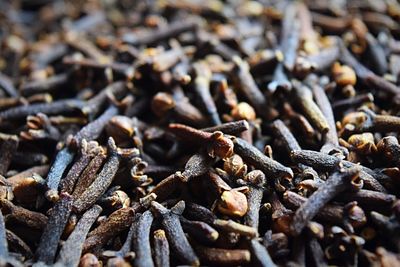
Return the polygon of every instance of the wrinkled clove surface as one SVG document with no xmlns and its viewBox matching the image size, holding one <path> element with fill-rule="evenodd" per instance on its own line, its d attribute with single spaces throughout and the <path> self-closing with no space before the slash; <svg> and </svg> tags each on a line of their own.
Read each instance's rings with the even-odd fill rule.
<svg viewBox="0 0 400 267">
<path fill-rule="evenodd" d="M 0 7 L 0 266 L 253 266 L 400 266 L 400 134 L 400 4 L 398 0 L 372 1 L 344 0 L 260 1 L 184 0 L 110 1 L 94 0 L 86 1 L 2 0 Z"/>
</svg>

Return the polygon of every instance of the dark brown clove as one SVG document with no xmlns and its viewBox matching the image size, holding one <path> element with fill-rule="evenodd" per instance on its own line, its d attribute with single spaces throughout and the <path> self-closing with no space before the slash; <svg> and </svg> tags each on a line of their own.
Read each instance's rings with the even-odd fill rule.
<svg viewBox="0 0 400 267">
<path fill-rule="evenodd" d="M 130 228 L 125 241 L 122 246 L 118 251 L 110 251 L 112 250 L 104 251 L 102 252 L 102 256 L 109 258 L 107 262 L 107 264 L 111 265 L 114 264 L 120 264 L 132 259 L 135 257 L 135 252 L 131 251 L 133 235 L 134 235 L 134 229 L 136 225 L 135 223 L 138 218 L 139 214 L 135 214 L 135 219 Z"/>
<path fill-rule="evenodd" d="M 343 220 L 344 209 L 340 206 L 331 204 L 327 204 L 316 214 L 316 218 L 322 220 L 324 220 L 340 224 Z M 298 209 L 301 205 L 307 201 L 307 198 L 301 196 L 295 193 L 290 191 L 286 191 L 283 196 L 284 202 L 290 207 L 294 209 Z"/>
<path fill-rule="evenodd" d="M 222 230 L 237 233 L 241 235 L 246 236 L 253 238 L 258 236 L 258 231 L 253 227 L 241 224 L 231 220 L 224 220 L 218 219 L 213 222 L 214 226 Z"/>
<path fill-rule="evenodd" d="M 150 237 L 150 230 L 153 220 L 153 214 L 149 211 L 145 211 L 139 218 L 136 224 L 136 227 L 134 231 L 133 244 L 135 255 L 134 264 L 138 266 L 154 266 L 153 260 L 151 256 Z"/>
<path fill-rule="evenodd" d="M 197 240 L 206 243 L 210 243 L 214 242 L 218 239 L 219 235 L 219 233 L 211 226 L 204 222 L 198 221 L 194 221 L 188 220 L 183 217 L 180 217 L 180 221 L 183 229 L 186 232 L 191 236 Z"/>
<path fill-rule="evenodd" d="M 60 185 L 60 191 L 65 192 L 72 194 L 76 181 L 95 155 L 95 154 L 99 153 L 100 149 L 97 143 L 92 141 L 88 143 L 85 139 L 83 139 L 81 145 L 79 158 L 71 167 L 66 176 L 61 180 Z"/>
<path fill-rule="evenodd" d="M 244 217 L 244 223 L 247 225 L 256 229 L 258 229 L 259 223 L 259 213 L 262 200 L 263 196 L 264 190 L 263 186 L 266 181 L 265 176 L 261 171 L 255 170 L 250 172 L 244 177 L 244 181 L 249 187 L 249 191 L 247 192 L 248 204 L 248 209 L 246 214 Z"/>
<path fill-rule="evenodd" d="M 169 128 L 173 133 L 179 137 L 186 139 L 198 140 L 200 142 L 207 145 L 207 151 L 211 158 L 216 156 L 223 158 L 230 157 L 233 153 L 233 145 L 232 140 L 227 137 L 221 132 L 217 131 L 218 132 L 210 133 L 206 132 L 187 126 L 179 124 L 170 124 Z"/>
<path fill-rule="evenodd" d="M 19 88 L 23 96 L 28 96 L 33 95 L 38 93 L 49 92 L 58 88 L 60 88 L 60 86 L 64 84 L 68 81 L 69 75 L 68 73 L 62 73 L 50 77 L 47 79 L 27 82 L 25 83 Z"/>
<path fill-rule="evenodd" d="M 299 20 L 298 15 L 301 5 L 296 3 L 289 3 L 287 7 L 287 11 L 284 16 L 282 20 L 281 39 L 280 44 L 280 48 L 284 54 L 283 63 L 284 66 L 287 70 L 292 71 L 294 67 L 297 54 L 297 50 L 300 44 L 300 31 L 301 23 Z"/>
<path fill-rule="evenodd" d="M 75 99 L 69 99 L 63 100 L 56 101 L 49 103 L 41 103 L 24 106 L 20 106 L 16 107 L 0 112 L 0 120 L 6 120 L 21 119 L 26 117 L 30 115 L 35 115 L 38 113 L 42 113 L 48 115 L 53 115 L 69 113 L 76 111 L 80 109 L 85 105 L 84 101 L 79 100 Z"/>
<path fill-rule="evenodd" d="M 18 147 L 19 141 L 18 137 L 14 135 L 9 135 L 1 134 L 0 137 L 0 154 L 1 152 L 0 161 L 0 175 L 4 175 L 7 171 L 12 160 L 12 158 L 16 151 Z"/>
<path fill-rule="evenodd" d="M 8 230 L 7 229 L 6 234 L 8 246 L 11 252 L 12 251 L 18 253 L 27 259 L 32 259 L 33 257 L 33 253 L 30 248 L 22 239 L 12 232 Z"/>
<path fill-rule="evenodd" d="M 53 208 L 49 217 L 48 222 L 44 230 L 40 239 L 40 242 L 36 251 L 35 256 L 39 262 L 42 262 L 46 264 L 51 264 L 54 262 L 60 238 L 72 209 L 73 200 L 71 196 L 63 192 Z"/>
<path fill-rule="evenodd" d="M 233 59 L 237 69 L 236 72 L 238 83 L 238 87 L 255 109 L 260 116 L 268 120 L 273 119 L 276 115 L 273 109 L 268 106 L 266 99 L 256 84 L 250 72 L 249 71 L 249 67 L 247 63 L 238 57 L 234 57 Z"/>
<path fill-rule="evenodd" d="M 203 109 L 206 110 L 212 124 L 215 125 L 222 124 L 218 114 L 216 106 L 212 97 L 209 89 L 210 85 L 211 73 L 207 65 L 203 62 L 199 62 L 194 64 L 193 68 L 194 68 L 196 76 L 194 80 L 194 89 L 199 98 L 200 98 Z"/>
<path fill-rule="evenodd" d="M 79 262 L 82 251 L 83 244 L 85 240 L 86 236 L 90 229 L 92 225 L 103 209 L 99 205 L 94 205 L 91 209 L 84 213 L 82 217 L 79 221 L 75 227 L 74 231 L 70 234 L 68 238 L 63 245 L 59 253 L 57 263 L 64 265 L 76 266 Z"/>
<path fill-rule="evenodd" d="M 53 202 L 57 201 L 59 197 L 58 192 L 58 188 L 59 184 L 64 172 L 68 166 L 73 160 L 75 153 L 67 147 L 65 147 L 57 153 L 55 160 L 52 165 L 47 176 L 46 183 L 48 189 L 46 193 L 46 198 Z"/>
<path fill-rule="evenodd" d="M 327 171 L 332 170 L 338 167 L 341 162 L 342 162 L 344 167 L 350 168 L 358 165 L 348 161 L 343 161 L 340 158 L 315 151 L 303 150 L 301 151 L 292 151 L 291 156 L 292 160 L 298 163 L 302 163 L 306 165 L 312 166 L 313 168 Z M 368 168 L 364 166 L 360 166 L 360 177 L 364 182 L 366 187 L 373 190 L 383 192 L 387 191 L 379 182 L 376 178 L 379 174 Z"/>
<path fill-rule="evenodd" d="M 293 177 L 293 172 L 291 169 L 284 166 L 278 162 L 273 160 L 266 156 L 260 151 L 255 147 L 251 145 L 244 140 L 240 138 L 236 138 L 233 140 L 234 146 L 234 151 L 242 157 L 246 163 L 250 164 L 264 172 L 267 176 L 272 177 L 289 177 L 289 178 Z"/>
<path fill-rule="evenodd" d="M 197 126 L 201 126 L 206 124 L 206 119 L 200 111 L 195 107 L 185 98 L 177 101 L 173 99 L 172 95 L 166 93 L 160 92 L 155 95 L 152 100 L 151 104 L 153 112 L 158 116 L 163 117 L 169 114 L 176 117 L 176 118 L 184 123 L 187 123 L 191 125 Z"/>
<path fill-rule="evenodd" d="M 153 251 L 154 259 L 154 263 L 156 267 L 169 267 L 170 265 L 169 244 L 164 230 L 160 229 L 159 229 L 153 232 L 153 238 L 154 247 Z"/>
<path fill-rule="evenodd" d="M 26 209 L 22 207 L 14 205 L 12 202 L 5 199 L 1 199 L 0 203 L 2 210 L 5 215 L 5 223 L 11 222 L 9 223 L 17 222 L 22 224 L 33 229 L 43 230 L 46 226 L 48 222 L 48 218 L 44 214 Z"/>
<path fill-rule="evenodd" d="M 127 35 L 123 38 L 125 42 L 129 43 L 133 45 L 148 45 L 159 42 L 163 40 L 175 37 L 180 34 L 187 31 L 193 31 L 197 26 L 196 22 L 190 21 L 186 21 L 185 23 L 179 22 L 172 24 L 167 27 L 154 31 L 142 36 L 135 36 Z"/>
<path fill-rule="evenodd" d="M 321 111 L 324 115 L 329 126 L 329 130 L 324 134 L 324 140 L 325 144 L 322 147 L 320 151 L 329 154 L 331 154 L 335 152 L 344 154 L 345 156 L 348 152 L 343 148 L 339 146 L 338 135 L 336 129 L 335 120 L 331 104 L 324 90 L 317 82 L 317 77 L 314 75 L 308 75 L 307 82 L 312 89 L 315 100 Z"/>
<path fill-rule="evenodd" d="M 259 266 L 264 266 L 262 267 L 271 266 L 276 266 L 274 262 L 273 262 L 269 253 L 265 247 L 261 244 L 259 242 L 257 239 L 253 239 L 249 241 L 250 245 L 250 249 L 253 254 L 254 254 L 254 258 L 251 260 Z"/>
<path fill-rule="evenodd" d="M 89 251 L 93 251 L 96 247 L 100 247 L 108 241 L 113 237 L 117 235 L 126 229 L 129 228 L 133 221 L 135 210 L 129 207 L 130 208 L 123 208 L 118 210 L 114 212 L 103 222 L 96 228 L 89 233 L 83 247 L 82 252 L 85 253 Z"/>
<path fill-rule="evenodd" d="M 6 231 L 4 219 L 2 212 L 0 212 L 0 254 L 2 258 L 8 258 L 9 256 L 7 240 L 6 235 Z"/>
<path fill-rule="evenodd" d="M 79 146 L 83 139 L 84 139 L 88 142 L 94 140 L 96 140 L 100 135 L 107 122 L 115 115 L 117 115 L 118 111 L 116 107 L 114 106 L 110 106 L 104 113 L 95 120 L 88 124 L 79 131 L 72 139 L 70 144 L 72 145 Z"/>
<path fill-rule="evenodd" d="M 152 202 L 152 209 L 156 212 L 157 216 L 161 216 L 162 220 L 162 224 L 167 236 L 168 240 L 171 245 L 171 247 L 177 254 L 181 260 L 193 266 L 200 266 L 199 260 L 185 236 L 179 220 L 179 215 L 182 214 L 185 207 L 185 201 L 180 201 L 170 210 L 169 210 L 160 204 L 156 202 Z"/>
<path fill-rule="evenodd" d="M 321 133 L 326 134 L 330 129 L 329 125 L 326 118 L 322 112 L 313 99 L 311 90 L 306 86 L 296 81 L 293 85 L 293 90 L 296 103 L 300 106 L 303 111 L 310 121 Z"/>
<path fill-rule="evenodd" d="M 118 150 L 112 138 L 110 138 L 108 142 L 110 157 L 103 167 L 102 171 L 99 174 L 92 184 L 74 201 L 74 209 L 79 213 L 85 210 L 95 203 L 100 196 L 105 193 L 106 190 L 110 185 L 118 169 L 120 162 L 120 156 L 131 157 L 138 154 L 138 151 L 135 149 L 127 149 L 126 151 Z"/>
<path fill-rule="evenodd" d="M 19 95 L 19 94 L 13 83 L 13 81 L 8 76 L 3 73 L 0 73 L 0 86 L 9 96 L 14 97 L 18 97 Z"/>
<path fill-rule="evenodd" d="M 218 248 L 214 248 L 202 247 L 198 246 L 196 251 L 199 255 L 200 260 L 207 264 L 213 265 L 224 266 L 236 265 L 245 264 L 250 262 L 250 251 L 241 249 L 243 250 L 238 249 L 234 250 L 230 250 Z"/>
<path fill-rule="evenodd" d="M 300 234 L 303 229 L 306 225 L 318 212 L 324 205 L 336 195 L 341 192 L 345 190 L 346 188 L 350 188 L 352 183 L 358 178 L 359 172 L 358 168 L 354 167 L 354 168 L 346 170 L 332 174 L 322 186 L 313 194 L 310 197 L 305 203 L 301 205 L 294 215 L 291 227 L 293 234 L 296 235 Z"/>
<path fill-rule="evenodd" d="M 223 134 L 235 135 L 245 131 L 249 129 L 250 127 L 248 122 L 244 120 L 240 120 L 238 121 L 230 122 L 221 124 L 216 126 L 200 129 L 203 131 L 212 133 L 213 132 L 219 131 L 225 133 Z"/>
<path fill-rule="evenodd" d="M 99 148 L 99 152 L 90 162 L 82 172 L 75 185 L 75 187 L 73 193 L 73 197 L 76 198 L 82 194 L 96 178 L 96 174 L 98 170 L 99 170 L 106 158 L 106 155 L 104 150 L 100 147 Z"/>
</svg>

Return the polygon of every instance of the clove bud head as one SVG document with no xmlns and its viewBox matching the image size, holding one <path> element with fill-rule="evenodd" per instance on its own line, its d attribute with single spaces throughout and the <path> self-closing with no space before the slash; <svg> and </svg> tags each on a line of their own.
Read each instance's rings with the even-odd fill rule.
<svg viewBox="0 0 400 267">
<path fill-rule="evenodd" d="M 230 216 L 241 217 L 245 215 L 247 213 L 248 207 L 247 199 L 245 195 L 241 192 L 234 190 L 230 190 L 228 191 L 224 191 L 221 195 L 217 206 L 219 211 L 224 214 Z"/>
<path fill-rule="evenodd" d="M 151 107 L 153 111 L 156 115 L 160 117 L 164 116 L 164 114 L 175 107 L 175 102 L 172 97 L 172 96 L 166 93 L 161 92 L 156 94 L 153 98 L 151 103 Z"/>
<path fill-rule="evenodd" d="M 226 137 L 222 132 L 218 131 L 217 131 L 212 134 L 211 138 L 211 142 L 209 145 L 208 149 L 208 153 L 211 157 L 215 157 L 216 156 L 222 158 L 227 158 L 232 156 L 233 155 L 233 151 L 234 145 L 231 139 Z"/>
<path fill-rule="evenodd" d="M 337 84 L 341 86 L 351 85 L 355 85 L 357 80 L 355 71 L 350 67 L 346 65 L 340 65 L 339 63 L 335 63 L 333 66 L 332 71 L 333 76 Z"/>
</svg>

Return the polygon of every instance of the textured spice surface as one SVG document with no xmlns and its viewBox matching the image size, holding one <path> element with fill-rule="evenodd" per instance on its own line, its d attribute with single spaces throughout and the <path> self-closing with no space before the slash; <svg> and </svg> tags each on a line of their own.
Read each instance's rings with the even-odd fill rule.
<svg viewBox="0 0 400 267">
<path fill-rule="evenodd" d="M 93 0 L 89 1 L 69 0 L 1 0 L 0 6 L 0 266 L 233 266 L 400 266 L 400 142 L 400 0 L 370 1 L 348 0 L 151 0 L 141 1 Z"/>
</svg>

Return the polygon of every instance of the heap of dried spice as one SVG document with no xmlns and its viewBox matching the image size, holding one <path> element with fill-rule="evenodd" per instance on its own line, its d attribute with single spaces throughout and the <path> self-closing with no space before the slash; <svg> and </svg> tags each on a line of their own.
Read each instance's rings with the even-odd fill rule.
<svg viewBox="0 0 400 267">
<path fill-rule="evenodd" d="M 400 266 L 400 260 L 400 56 L 400 2 L 396 0 L 369 1 L 351 0 L 288 1 L 284 0 L 148 0 L 144 1 L 112 0 L 2 0 L 0 7 L 0 266 L 137 266 L 141 267 L 196 266 Z"/>
</svg>

